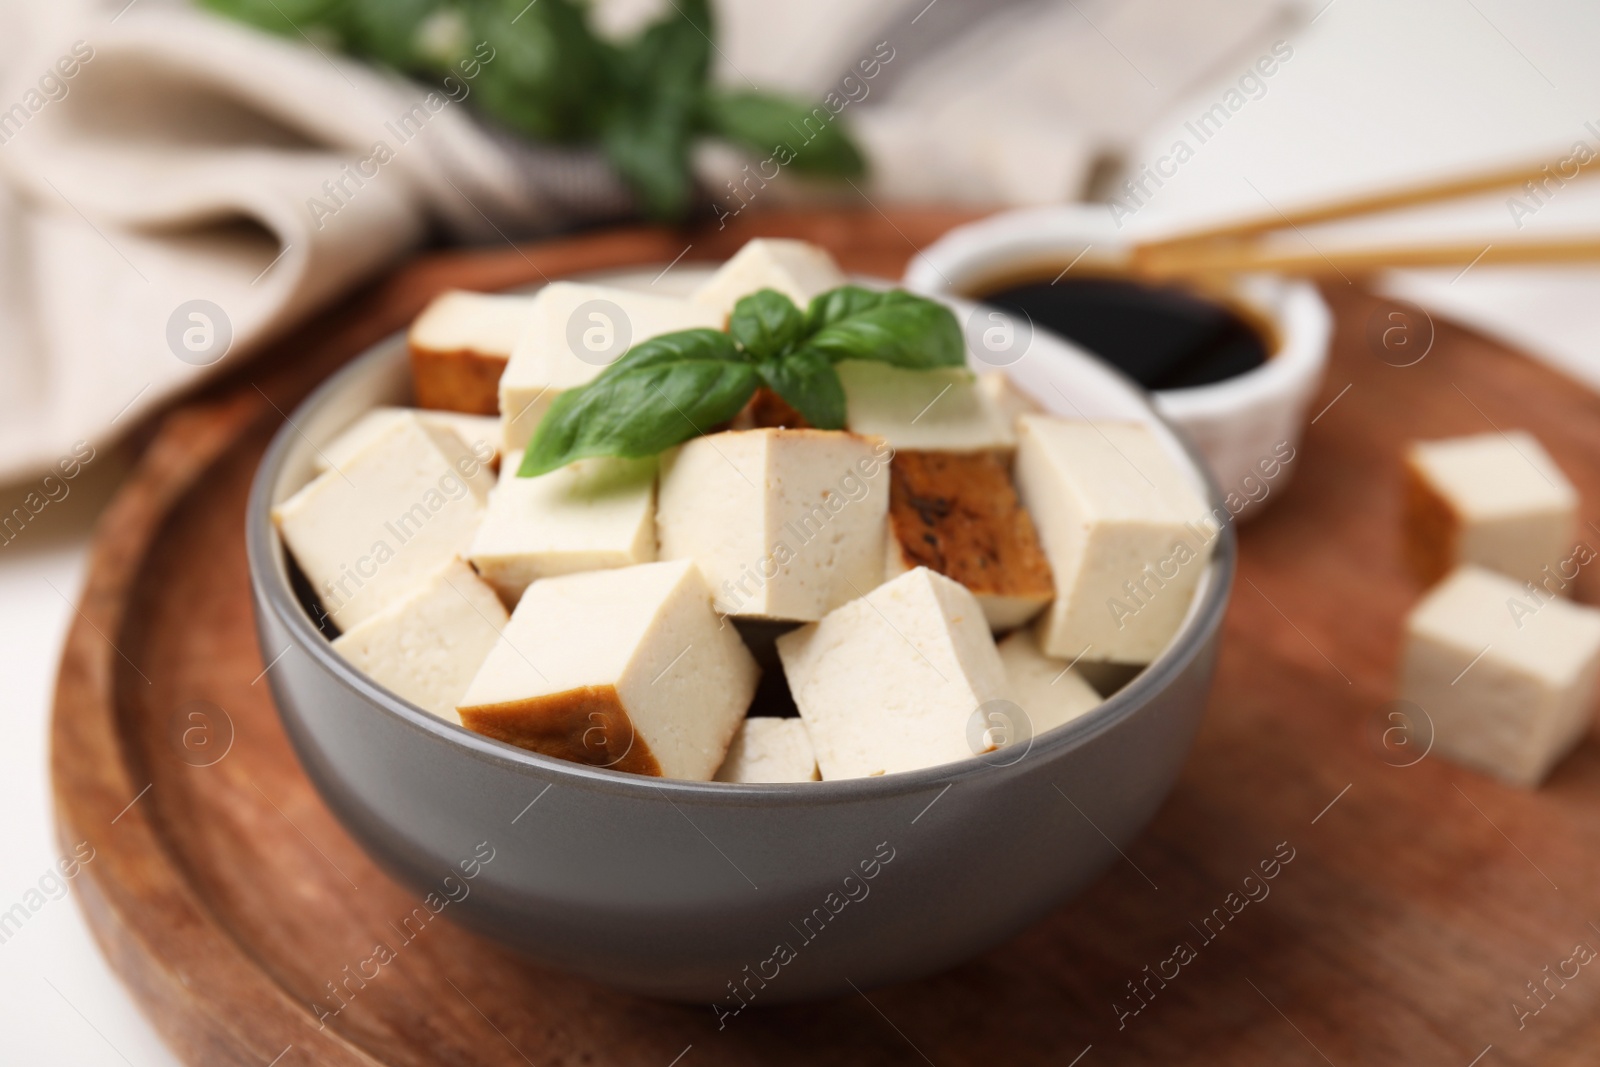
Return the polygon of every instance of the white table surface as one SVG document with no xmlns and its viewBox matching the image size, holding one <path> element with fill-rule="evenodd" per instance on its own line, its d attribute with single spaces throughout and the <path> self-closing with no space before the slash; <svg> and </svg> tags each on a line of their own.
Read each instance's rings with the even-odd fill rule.
<svg viewBox="0 0 1600 1067">
<path fill-rule="evenodd" d="M 6 741 L 0 750 L 0 914 L 18 904 L 56 864 L 62 852 L 56 843 L 48 772 L 50 711 L 59 656 L 83 578 L 92 523 L 128 466 L 122 454 L 101 448 L 62 501 L 48 504 L 14 541 L 0 548 L 0 678 L 4 678 Z M 178 1060 L 168 1051 L 102 957 L 70 892 L 46 902 L 0 945 L 0 1004 L 4 1004 L 0 1044 L 0 1064 L 68 1064 L 88 1067 L 178 1067 Z M 7 512 L 33 487 L 24 485 L 0 488 Z"/>
</svg>

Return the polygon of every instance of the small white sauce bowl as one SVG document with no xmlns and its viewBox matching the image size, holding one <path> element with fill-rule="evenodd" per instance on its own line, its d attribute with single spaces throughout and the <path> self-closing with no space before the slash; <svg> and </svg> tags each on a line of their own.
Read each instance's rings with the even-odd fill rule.
<svg viewBox="0 0 1600 1067">
<path fill-rule="evenodd" d="M 1309 282 L 1262 274 L 1238 277 L 1224 290 L 1199 294 L 1224 301 L 1265 333 L 1270 357 L 1260 367 L 1213 384 L 1152 393 L 1156 408 L 1190 436 L 1234 510 L 1248 516 L 1284 485 L 1295 464 L 1273 462 L 1297 449 L 1309 405 L 1323 379 L 1332 331 L 1331 314 L 1317 289 Z M 953 230 L 915 257 L 903 280 L 910 289 L 930 294 L 971 298 L 1023 280 L 1039 281 L 1074 273 L 1131 277 L 1132 242 L 1127 232 L 1119 231 L 1101 206 L 1067 205 L 1003 212 Z"/>
</svg>

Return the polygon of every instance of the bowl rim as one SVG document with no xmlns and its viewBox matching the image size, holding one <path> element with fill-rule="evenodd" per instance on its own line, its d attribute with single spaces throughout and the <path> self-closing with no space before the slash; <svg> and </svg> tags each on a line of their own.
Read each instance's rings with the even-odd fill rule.
<svg viewBox="0 0 1600 1067">
<path fill-rule="evenodd" d="M 745 806 L 800 800 L 812 806 L 894 798 L 981 777 L 1003 777 L 1030 763 L 1077 748 L 1129 718 L 1184 672 L 1221 628 L 1237 564 L 1236 520 L 1226 507 L 1221 490 L 1192 440 L 1153 403 L 1151 395 L 1114 367 L 1101 364 L 1177 442 L 1203 485 L 1213 514 L 1226 514 L 1199 590 L 1178 631 L 1156 659 L 1109 698 L 1076 719 L 1033 737 L 1024 755 L 1008 763 L 990 763 L 977 755 L 948 763 L 874 777 L 791 783 L 720 783 L 649 777 L 557 759 L 488 738 L 445 720 L 387 690 L 343 659 L 314 625 L 292 590 L 285 561 L 287 551 L 271 518 L 273 490 L 303 422 L 378 364 L 404 356 L 406 332 L 403 328 L 365 348 L 310 392 L 279 425 L 253 476 L 245 515 L 247 564 L 258 611 L 268 611 L 294 647 L 345 688 L 408 727 L 477 761 L 502 769 L 584 789 L 641 798 L 657 793 L 670 801 L 684 800 L 702 804 Z M 269 677 L 280 719 L 288 717 L 278 699 L 276 679 Z M 946 304 L 969 303 L 948 294 L 932 294 Z"/>
</svg>

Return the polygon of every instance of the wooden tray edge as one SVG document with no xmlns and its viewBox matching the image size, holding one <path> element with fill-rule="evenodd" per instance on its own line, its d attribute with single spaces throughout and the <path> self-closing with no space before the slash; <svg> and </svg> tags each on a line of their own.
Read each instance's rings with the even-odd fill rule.
<svg viewBox="0 0 1600 1067">
<path fill-rule="evenodd" d="M 382 1067 L 332 1031 L 317 1029 L 310 1011 L 269 980 L 207 910 L 176 865 L 142 803 L 143 778 L 125 761 L 116 719 L 116 686 L 143 684 L 107 637 L 123 631 L 126 599 L 171 507 L 198 483 L 250 425 L 272 412 L 260 396 L 242 392 L 231 399 L 178 411 L 164 420 L 151 444 L 98 523 L 79 609 L 63 648 L 51 726 L 51 775 L 58 839 L 64 851 L 86 840 L 95 852 L 78 877 L 78 902 L 91 932 L 112 967 L 170 1047 L 189 1063 L 260 1065 L 294 1047 L 337 1067 Z M 140 920 L 153 905 L 166 911 L 159 943 L 147 937 Z M 234 1001 L 246 993 L 258 1009 L 248 1017 L 229 1010 L 219 991 L 226 985 Z M 240 978 L 255 988 L 238 990 Z"/>
</svg>

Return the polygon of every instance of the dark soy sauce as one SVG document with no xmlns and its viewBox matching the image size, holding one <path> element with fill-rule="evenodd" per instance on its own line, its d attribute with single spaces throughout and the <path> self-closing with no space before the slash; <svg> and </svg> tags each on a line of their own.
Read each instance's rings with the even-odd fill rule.
<svg viewBox="0 0 1600 1067">
<path fill-rule="evenodd" d="M 1148 284 L 1119 278 L 1088 276 L 1057 281 L 1017 284 L 983 295 L 980 300 L 1006 310 L 1025 313 L 1035 326 L 1061 335 L 1115 366 L 1150 390 L 1171 390 L 1211 384 L 1251 371 L 1264 363 L 1270 353 L 1262 334 L 1233 309 L 1178 287 Z"/>
</svg>

